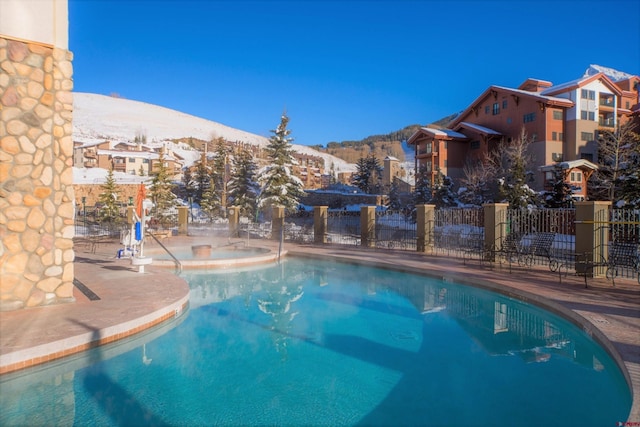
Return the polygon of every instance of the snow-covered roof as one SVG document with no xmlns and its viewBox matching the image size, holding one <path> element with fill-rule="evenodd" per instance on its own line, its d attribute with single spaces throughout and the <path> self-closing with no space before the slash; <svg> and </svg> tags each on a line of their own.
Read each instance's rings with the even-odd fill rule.
<svg viewBox="0 0 640 427">
<path fill-rule="evenodd" d="M 608 78 L 614 82 L 623 81 L 635 76 L 633 75 L 610 68 L 594 64 L 591 64 L 584 74 L 584 77 L 595 75 L 599 73 L 605 74 Z"/>
<path fill-rule="evenodd" d="M 107 169 L 99 168 L 79 168 L 73 167 L 73 184 L 104 184 L 108 173 Z M 151 178 L 148 176 L 140 176 L 114 171 L 112 176 L 117 184 L 136 184 L 150 182 Z"/>
<path fill-rule="evenodd" d="M 422 127 L 417 131 L 406 141 L 410 144 L 421 134 L 429 134 L 435 137 L 439 137 L 441 138 L 446 137 L 451 138 L 468 139 L 465 135 L 450 129 L 437 129 L 426 127 Z"/>
<path fill-rule="evenodd" d="M 154 159 L 154 160 L 159 158 L 159 153 L 147 151 L 132 151 L 116 150 L 112 150 L 98 149 L 97 152 L 98 155 L 109 155 L 113 157 L 128 157 L 133 158 Z M 171 157 L 165 155 L 165 159 L 169 159 Z"/>
<path fill-rule="evenodd" d="M 509 88 L 500 86 L 491 86 L 498 89 L 520 94 L 533 97 L 538 98 L 542 101 L 557 103 L 565 104 L 569 104 L 573 105 L 573 102 L 569 101 L 565 98 L 556 97 L 547 95 L 544 94 L 550 90 L 558 86 L 554 86 L 539 93 L 520 89 Z"/>
<path fill-rule="evenodd" d="M 576 168 L 585 169 L 597 170 L 598 166 L 590 161 L 583 159 L 579 159 L 575 160 L 561 162 L 560 165 L 563 169 L 572 169 Z M 544 172 L 545 171 L 553 170 L 557 166 L 557 163 L 545 165 L 540 167 L 540 170 Z"/>
<path fill-rule="evenodd" d="M 463 127 L 475 130 L 481 133 L 491 135 L 502 135 L 501 133 L 492 129 L 482 126 L 468 122 L 462 122 L 456 126 L 456 129 Z"/>
<path fill-rule="evenodd" d="M 590 82 L 603 77 L 605 85 L 609 87 L 613 92 L 617 94 L 621 94 L 621 90 L 603 73 L 599 73 L 592 75 L 586 75 L 580 78 L 561 84 L 546 89 L 541 92 L 543 94 L 549 95 L 561 93 L 576 89 Z"/>
</svg>

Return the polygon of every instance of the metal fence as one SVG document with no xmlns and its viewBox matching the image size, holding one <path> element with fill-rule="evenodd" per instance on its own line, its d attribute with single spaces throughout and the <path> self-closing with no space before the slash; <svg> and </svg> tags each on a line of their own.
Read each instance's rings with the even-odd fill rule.
<svg viewBox="0 0 640 427">
<path fill-rule="evenodd" d="M 327 213 L 327 243 L 357 246 L 361 244 L 361 216 L 359 211 L 333 210 L 329 210 Z"/>
<path fill-rule="evenodd" d="M 607 245 L 606 250 L 602 252 L 607 254 L 606 259 L 602 259 L 600 263 L 604 264 L 606 277 L 614 281 L 616 277 L 631 278 L 636 278 L 640 284 L 640 210 L 626 209 L 611 209 L 607 221 L 602 222 L 601 227 L 607 227 L 609 239 L 602 243 Z"/>
<path fill-rule="evenodd" d="M 443 209 L 436 209 L 434 219 L 434 238 L 433 245 L 434 251 L 438 254 L 444 254 L 448 256 L 465 258 L 469 256 L 482 257 L 481 249 L 484 247 L 484 210 L 481 208 L 447 208 Z"/>
<path fill-rule="evenodd" d="M 416 251 L 416 223 L 412 216 L 404 211 L 396 210 L 381 210 L 376 212 L 375 221 L 376 243 L 377 248 L 395 249 L 412 250 Z"/>
</svg>

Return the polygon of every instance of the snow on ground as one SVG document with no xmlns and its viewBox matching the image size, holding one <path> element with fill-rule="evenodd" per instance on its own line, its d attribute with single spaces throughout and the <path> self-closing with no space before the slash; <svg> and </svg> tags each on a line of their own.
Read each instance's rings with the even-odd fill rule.
<svg viewBox="0 0 640 427">
<path fill-rule="evenodd" d="M 73 142 L 81 142 L 86 145 L 110 140 L 116 142 L 132 142 L 136 136 L 145 136 L 149 145 L 154 146 L 160 145 L 168 140 L 186 137 L 192 137 L 208 141 L 214 138 L 222 137 L 229 141 L 238 141 L 260 146 L 265 146 L 268 142 L 267 138 L 208 120 L 166 108 L 142 102 L 96 94 L 76 92 L 74 96 Z M 293 144 L 293 149 L 297 152 L 321 157 L 325 159 L 325 167 L 328 171 L 332 164 L 336 172 L 355 171 L 355 165 L 330 155 L 322 153 L 305 146 Z M 173 151 L 184 157 L 187 166 L 199 158 L 197 152 L 184 143 L 179 147 L 172 147 Z M 295 135 L 295 128 L 291 131 Z"/>
</svg>

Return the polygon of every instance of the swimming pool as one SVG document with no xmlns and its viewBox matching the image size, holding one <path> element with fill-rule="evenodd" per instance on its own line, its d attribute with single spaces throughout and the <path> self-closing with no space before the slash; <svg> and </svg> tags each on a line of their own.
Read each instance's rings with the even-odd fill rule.
<svg viewBox="0 0 640 427">
<path fill-rule="evenodd" d="M 139 338 L 132 349 L 111 357 L 108 346 L 87 353 L 83 364 L 62 363 L 0 378 L 0 424 L 153 425 L 479 425 L 561 425 L 602 426 L 626 420 L 631 404 L 631 394 L 620 370 L 604 350 L 573 324 L 541 309 L 498 294 L 422 276 L 348 264 L 292 258 L 274 266 L 234 271 L 191 271 L 184 274 L 191 287 L 190 310 L 177 325 L 163 333 Z"/>
</svg>

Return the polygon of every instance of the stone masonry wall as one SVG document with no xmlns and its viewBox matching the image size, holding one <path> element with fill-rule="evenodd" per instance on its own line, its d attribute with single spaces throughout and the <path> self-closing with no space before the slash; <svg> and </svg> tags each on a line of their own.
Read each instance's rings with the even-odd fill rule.
<svg viewBox="0 0 640 427">
<path fill-rule="evenodd" d="M 72 93 L 72 53 L 66 50 L 0 37 L 0 311 L 73 301 L 74 255 L 73 245 L 74 215 L 72 119 L 73 102 Z"/>
</svg>

